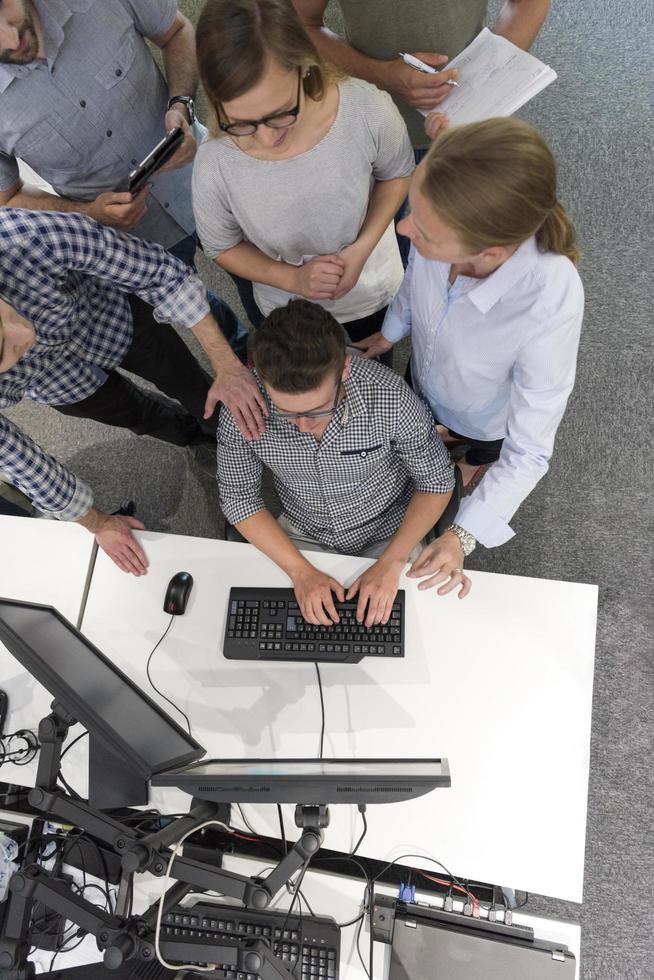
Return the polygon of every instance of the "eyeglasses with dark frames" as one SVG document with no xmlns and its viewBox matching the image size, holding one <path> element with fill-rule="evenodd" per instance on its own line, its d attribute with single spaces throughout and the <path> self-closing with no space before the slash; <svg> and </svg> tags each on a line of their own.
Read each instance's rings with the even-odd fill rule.
<svg viewBox="0 0 654 980">
<path fill-rule="evenodd" d="M 331 408 L 323 410 L 296 413 L 292 412 L 287 412 L 279 411 L 273 404 L 273 414 L 277 417 L 287 420 L 308 419 L 317 419 L 332 416 L 336 411 L 338 407 L 341 386 L 343 382 L 339 379 L 337 383 L 333 404 Z"/>
<path fill-rule="evenodd" d="M 293 125 L 297 120 L 301 106 L 302 69 L 298 69 L 298 78 L 297 97 L 295 106 L 291 109 L 256 120 L 242 120 L 232 123 L 219 123 L 220 130 L 234 136 L 246 136 L 255 134 L 259 126 L 263 125 L 273 129 L 284 129 Z"/>
</svg>

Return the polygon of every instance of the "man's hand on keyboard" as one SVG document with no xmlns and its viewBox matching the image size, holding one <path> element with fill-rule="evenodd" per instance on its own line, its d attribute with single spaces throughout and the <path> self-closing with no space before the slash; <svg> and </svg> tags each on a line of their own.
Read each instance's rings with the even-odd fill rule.
<svg viewBox="0 0 654 980">
<path fill-rule="evenodd" d="M 379 623 L 386 624 L 390 617 L 393 603 L 397 594 L 400 575 L 404 567 L 404 562 L 386 559 L 382 556 L 351 585 L 346 596 L 347 601 L 358 595 L 358 600 L 356 616 L 358 622 L 363 622 L 365 616 L 365 626 L 370 627 Z"/>
<path fill-rule="evenodd" d="M 340 621 L 334 603 L 332 593 L 334 593 L 339 601 L 344 601 L 345 591 L 341 583 L 308 563 L 302 569 L 293 576 L 293 584 L 295 595 L 304 619 L 311 624 L 329 626 Z"/>
</svg>

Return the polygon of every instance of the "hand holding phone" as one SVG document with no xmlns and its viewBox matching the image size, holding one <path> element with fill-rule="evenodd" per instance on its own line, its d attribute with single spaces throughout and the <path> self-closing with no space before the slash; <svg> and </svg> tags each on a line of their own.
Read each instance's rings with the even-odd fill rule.
<svg viewBox="0 0 654 980">
<path fill-rule="evenodd" d="M 165 136 L 133 171 L 129 173 L 127 183 L 127 190 L 134 194 L 143 188 L 155 173 L 170 159 L 181 145 L 184 139 L 184 132 L 180 127 L 170 130 Z"/>
<path fill-rule="evenodd" d="M 94 200 L 85 205 L 84 212 L 100 224 L 130 232 L 142 221 L 147 209 L 146 203 L 150 188 L 147 183 L 138 193 L 133 194 L 126 190 L 118 192 L 103 192 Z"/>
</svg>

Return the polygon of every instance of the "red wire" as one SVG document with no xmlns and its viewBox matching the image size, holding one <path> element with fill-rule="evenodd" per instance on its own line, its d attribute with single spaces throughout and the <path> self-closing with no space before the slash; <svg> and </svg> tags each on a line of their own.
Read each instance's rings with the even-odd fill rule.
<svg viewBox="0 0 654 980">
<path fill-rule="evenodd" d="M 229 832 L 231 836 L 233 836 L 249 842 L 257 842 L 260 838 L 245 835 L 241 833 L 232 830 Z"/>
<path fill-rule="evenodd" d="M 445 880 L 437 878 L 425 872 L 421 871 L 419 873 L 425 878 L 433 882 L 453 889 L 466 895 L 470 898 L 473 909 L 479 909 L 479 899 L 471 892 L 465 888 Z"/>
</svg>

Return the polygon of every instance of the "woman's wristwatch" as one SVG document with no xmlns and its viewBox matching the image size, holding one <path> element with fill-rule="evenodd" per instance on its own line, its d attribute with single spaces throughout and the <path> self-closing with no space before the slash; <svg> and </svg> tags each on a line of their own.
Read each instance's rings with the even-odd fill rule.
<svg viewBox="0 0 654 980">
<path fill-rule="evenodd" d="M 456 535 L 461 544 L 464 555 L 464 557 L 468 557 L 474 550 L 477 544 L 477 541 L 473 535 L 457 524 L 453 524 L 446 528 L 446 531 L 450 531 Z"/>
</svg>

